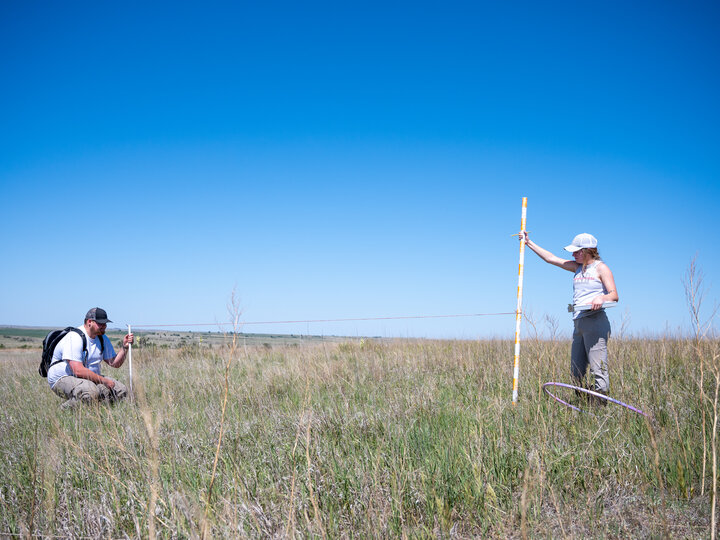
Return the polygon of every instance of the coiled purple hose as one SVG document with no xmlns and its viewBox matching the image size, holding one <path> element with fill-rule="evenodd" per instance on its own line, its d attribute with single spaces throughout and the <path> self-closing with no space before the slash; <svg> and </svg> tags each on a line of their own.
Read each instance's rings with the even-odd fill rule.
<svg viewBox="0 0 720 540">
<path fill-rule="evenodd" d="M 649 415 L 642 411 L 628 404 L 615 399 L 601 393 L 579 387 L 564 383 L 556 382 L 546 382 L 543 386 L 544 391 L 551 397 L 560 403 L 574 410 L 581 412 L 586 412 L 581 409 L 561 399 L 553 394 L 548 388 L 552 386 L 561 387 L 570 389 L 594 396 L 619 405 L 643 416 L 649 417 Z"/>
</svg>

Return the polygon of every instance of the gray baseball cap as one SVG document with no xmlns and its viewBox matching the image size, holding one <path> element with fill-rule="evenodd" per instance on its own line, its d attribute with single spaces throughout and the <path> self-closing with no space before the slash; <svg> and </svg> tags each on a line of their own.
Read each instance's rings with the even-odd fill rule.
<svg viewBox="0 0 720 540">
<path fill-rule="evenodd" d="M 108 319 L 107 313 L 104 309 L 97 307 L 90 309 L 87 313 L 85 317 L 86 320 L 93 320 L 100 324 L 105 324 L 112 321 Z"/>
</svg>

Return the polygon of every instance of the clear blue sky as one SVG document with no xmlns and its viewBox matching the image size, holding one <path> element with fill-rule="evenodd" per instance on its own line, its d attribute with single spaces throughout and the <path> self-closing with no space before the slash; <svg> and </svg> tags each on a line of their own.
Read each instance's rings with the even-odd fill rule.
<svg viewBox="0 0 720 540">
<path fill-rule="evenodd" d="M 226 305 L 235 287 L 248 321 L 510 312 L 515 310 L 518 256 L 521 197 L 528 196 L 528 227 L 534 240 L 558 255 L 579 231 L 596 235 L 601 254 L 615 274 L 622 305 L 608 312 L 617 327 L 624 314 L 633 333 L 650 333 L 689 327 L 681 278 L 695 254 L 709 287 L 708 304 L 718 297 L 720 279 L 715 219 L 720 193 L 720 31 L 720 4 L 713 2 L 284 2 L 65 2 L 5 0 L 0 13 L 0 324 L 59 326 L 79 323 L 89 306 L 105 307 L 117 326 L 227 321 Z M 319 324 L 248 326 L 247 331 L 262 332 L 471 338 L 514 335 L 514 316 Z M 547 314 L 558 319 L 562 331 L 572 326 L 565 308 L 571 297 L 571 275 L 526 253 L 525 308 L 539 321 Z"/>
</svg>

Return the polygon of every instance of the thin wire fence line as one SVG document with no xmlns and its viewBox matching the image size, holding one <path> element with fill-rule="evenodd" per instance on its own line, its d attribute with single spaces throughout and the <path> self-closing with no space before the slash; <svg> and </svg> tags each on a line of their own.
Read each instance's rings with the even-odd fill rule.
<svg viewBox="0 0 720 540">
<path fill-rule="evenodd" d="M 363 321 L 392 320 L 415 319 L 444 318 L 476 317 L 487 316 L 514 315 L 517 312 L 511 312 L 484 313 L 466 314 L 436 315 L 400 316 L 375 317 L 353 318 L 321 319 L 297 320 L 261 321 L 238 321 L 236 326 L 255 325 L 280 324 L 315 323 L 338 322 Z M 236 324 L 232 322 L 216 322 L 210 323 L 161 324 L 132 324 L 132 328 L 153 328 L 176 327 L 207 326 L 232 326 Z"/>
</svg>

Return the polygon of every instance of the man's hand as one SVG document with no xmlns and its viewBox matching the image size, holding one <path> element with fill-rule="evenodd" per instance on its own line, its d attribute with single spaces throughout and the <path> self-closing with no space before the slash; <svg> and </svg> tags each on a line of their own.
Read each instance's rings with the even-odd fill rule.
<svg viewBox="0 0 720 540">
<path fill-rule="evenodd" d="M 134 334 L 131 333 L 124 336 L 123 341 L 123 348 L 127 349 L 131 343 L 132 344 L 134 341 Z"/>
</svg>

